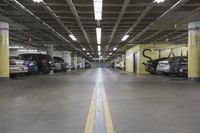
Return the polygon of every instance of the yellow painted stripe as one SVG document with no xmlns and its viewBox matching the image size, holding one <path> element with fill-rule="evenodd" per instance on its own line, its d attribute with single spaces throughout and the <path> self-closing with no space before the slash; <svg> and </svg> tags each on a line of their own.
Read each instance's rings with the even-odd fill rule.
<svg viewBox="0 0 200 133">
<path fill-rule="evenodd" d="M 97 98 L 96 93 L 96 88 L 94 88 L 93 95 L 92 96 L 90 105 L 88 115 L 86 124 L 85 131 L 84 133 L 92 133 L 93 132 L 94 118 L 95 111 L 96 107 L 96 96 Z"/>
<path fill-rule="evenodd" d="M 104 112 L 106 124 L 106 132 L 109 133 L 114 133 L 113 122 L 112 124 L 112 119 L 111 115 L 108 101 L 105 90 L 106 89 L 102 88 L 103 103 L 104 108 Z"/>
</svg>

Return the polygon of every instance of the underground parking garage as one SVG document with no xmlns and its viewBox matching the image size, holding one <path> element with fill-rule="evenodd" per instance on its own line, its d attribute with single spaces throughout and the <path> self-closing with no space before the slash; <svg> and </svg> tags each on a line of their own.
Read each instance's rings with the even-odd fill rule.
<svg viewBox="0 0 200 133">
<path fill-rule="evenodd" d="M 0 132 L 5 133 L 198 133 L 200 130 L 200 103 L 200 6 L 200 0 L 56 0 L 0 0 Z"/>
</svg>

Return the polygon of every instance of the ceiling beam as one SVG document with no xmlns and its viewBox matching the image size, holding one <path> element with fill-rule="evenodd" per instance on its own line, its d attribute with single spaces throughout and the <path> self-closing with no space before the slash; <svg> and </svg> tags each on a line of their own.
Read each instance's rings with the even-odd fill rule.
<svg viewBox="0 0 200 133">
<path fill-rule="evenodd" d="M 169 33 L 155 40 L 154 41 L 154 42 L 158 41 L 162 41 L 163 39 L 167 39 L 168 36 L 170 36 L 175 33 L 181 30 L 176 30 L 174 31 Z"/>
<path fill-rule="evenodd" d="M 85 38 L 88 43 L 91 50 L 93 51 L 93 49 L 91 45 L 90 41 L 86 32 L 85 29 L 84 29 L 79 16 L 75 7 L 72 1 L 73 0 L 66 0 L 67 3 L 70 8 L 70 9 L 74 16 L 83 34 Z"/>
<path fill-rule="evenodd" d="M 154 0 L 145 8 L 145 9 L 141 14 L 136 21 L 136 22 L 133 23 L 133 24 L 126 33 L 126 34 L 130 34 L 132 30 L 133 31 L 135 28 L 144 18 L 154 6 L 155 4 Z"/>
<path fill-rule="evenodd" d="M 173 12 L 177 9 L 179 8 L 189 1 L 190 0 L 180 0 L 176 3 L 165 12 L 159 17 L 151 23 L 145 28 L 134 37 L 129 41 L 129 43 L 133 42 L 140 37 L 145 33 L 154 25 L 160 20 L 167 15 Z"/>
<path fill-rule="evenodd" d="M 84 56 L 87 57 L 87 55 L 78 48 L 73 45 L 75 44 L 73 44 L 62 35 L 59 33 L 49 25 L 43 21 L 37 16 L 34 14 L 23 5 L 19 2 L 16 0 L 15 1 L 11 0 L 4 0 L 6 3 L 10 5 L 16 9 L 20 12 L 26 15 L 28 16 L 26 17 L 28 17 L 37 23 L 42 26 L 48 31 L 57 37 L 70 47 L 75 50 L 79 52 Z"/>
<path fill-rule="evenodd" d="M 142 42 L 145 42 L 158 35 L 159 33 L 160 35 L 163 31 L 164 30 L 160 30 L 151 35 L 142 40 Z"/>
<path fill-rule="evenodd" d="M 40 5 L 53 17 L 57 22 L 69 35 L 73 33 L 64 25 L 64 23 L 60 20 L 59 16 L 57 16 L 54 12 L 45 2 L 41 2 Z"/>
<path fill-rule="evenodd" d="M 174 37 L 170 38 L 169 41 L 171 41 L 182 37 L 188 35 L 188 32 L 184 32 L 186 33 L 183 33 Z"/>
<path fill-rule="evenodd" d="M 119 15 L 117 19 L 117 22 L 116 22 L 114 27 L 110 36 L 106 50 L 108 50 L 113 39 L 118 27 L 119 26 L 122 19 L 125 13 L 127 8 L 130 1 L 131 0 L 125 0 L 122 7 Z"/>
</svg>

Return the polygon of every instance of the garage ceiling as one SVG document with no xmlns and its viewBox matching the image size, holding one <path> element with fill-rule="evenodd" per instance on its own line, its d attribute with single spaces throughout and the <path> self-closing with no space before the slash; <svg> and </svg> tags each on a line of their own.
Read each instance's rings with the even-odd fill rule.
<svg viewBox="0 0 200 133">
<path fill-rule="evenodd" d="M 83 54 L 89 52 L 94 57 L 98 57 L 97 48 L 96 33 L 95 28 L 99 25 L 102 29 L 102 54 L 105 58 L 111 52 L 113 52 L 113 48 L 117 46 L 118 50 L 114 52 L 119 54 L 122 53 L 131 46 L 138 43 L 162 42 L 166 41 L 176 43 L 187 43 L 187 23 L 190 21 L 200 20 L 200 0 L 167 0 L 163 3 L 156 3 L 151 0 L 103 0 L 103 9 L 102 20 L 98 23 L 94 19 L 94 15 L 93 0 L 44 0 L 44 3 L 35 3 L 31 0 L 0 0 L 0 20 L 7 21 L 10 23 L 10 41 L 21 43 L 41 48 L 44 48 L 46 44 L 54 44 L 57 50 L 67 50 L 78 51 Z M 125 34 L 129 34 L 130 36 L 126 41 L 122 42 L 121 39 Z M 69 38 L 69 34 L 73 34 L 77 39 L 79 41 L 74 41 Z M 82 48 L 86 48 L 86 51 L 83 51 Z"/>
</svg>

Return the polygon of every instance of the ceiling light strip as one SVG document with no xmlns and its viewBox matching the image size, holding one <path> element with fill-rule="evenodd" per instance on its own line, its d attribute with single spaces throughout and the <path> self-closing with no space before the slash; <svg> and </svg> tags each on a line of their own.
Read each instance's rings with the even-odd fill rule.
<svg viewBox="0 0 200 133">
<path fill-rule="evenodd" d="M 103 4 L 103 0 L 93 0 L 94 8 L 95 20 L 100 21 L 98 20 L 102 20 L 102 12 Z"/>
<path fill-rule="evenodd" d="M 101 44 L 101 28 L 96 28 L 96 34 L 97 40 L 97 44 Z"/>
</svg>

